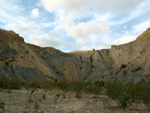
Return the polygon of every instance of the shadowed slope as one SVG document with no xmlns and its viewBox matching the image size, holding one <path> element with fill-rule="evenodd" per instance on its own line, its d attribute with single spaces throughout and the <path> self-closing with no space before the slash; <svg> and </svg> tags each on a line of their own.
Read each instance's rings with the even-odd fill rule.
<svg viewBox="0 0 150 113">
<path fill-rule="evenodd" d="M 64 53 L 51 47 L 44 48 L 30 44 L 25 43 L 23 38 L 11 31 L 0 30 L 0 72 L 1 70 L 0 76 L 18 77 L 24 80 L 30 80 L 34 79 L 41 80 L 53 79 L 74 81 L 79 80 L 97 80 L 104 79 L 102 80 L 113 79 L 118 79 L 122 80 L 139 82 L 143 79 L 148 82 L 150 78 L 150 58 L 149 60 L 150 52 L 150 28 L 141 35 L 134 41 L 127 44 L 117 45 L 119 46 L 113 45 L 111 49 L 84 51 L 80 51 L 74 52 Z"/>
</svg>

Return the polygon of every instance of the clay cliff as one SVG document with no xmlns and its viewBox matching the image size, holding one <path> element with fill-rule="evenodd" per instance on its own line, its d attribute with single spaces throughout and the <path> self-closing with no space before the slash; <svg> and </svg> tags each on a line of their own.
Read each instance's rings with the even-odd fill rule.
<svg viewBox="0 0 150 113">
<path fill-rule="evenodd" d="M 126 44 L 119 45 L 115 45 L 111 46 L 111 49 L 96 50 L 88 51 L 82 51 L 66 53 L 61 52 L 61 51 L 51 47 L 41 47 L 30 44 L 24 42 L 24 39 L 14 32 L 12 31 L 7 31 L 0 29 L 0 76 L 17 77 L 25 81 L 36 80 L 44 81 L 49 79 L 66 80 L 70 81 L 85 80 L 97 80 L 118 79 L 127 81 L 131 81 L 138 82 L 144 79 L 146 82 L 150 82 L 150 27 L 134 41 Z"/>
</svg>

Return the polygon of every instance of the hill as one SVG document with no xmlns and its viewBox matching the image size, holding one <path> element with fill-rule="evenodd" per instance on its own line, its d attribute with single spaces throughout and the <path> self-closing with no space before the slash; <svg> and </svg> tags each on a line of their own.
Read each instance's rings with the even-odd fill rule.
<svg viewBox="0 0 150 113">
<path fill-rule="evenodd" d="M 45 47 L 45 48 L 30 44 L 24 42 L 24 39 L 14 32 L 12 31 L 7 31 L 0 29 L 0 76 L 15 77 L 19 78 L 25 81 L 37 80 L 44 81 L 49 79 L 66 80 L 70 81 L 85 80 L 99 80 L 118 79 L 127 81 L 131 81 L 138 82 L 144 80 L 147 82 L 150 82 L 150 58 L 149 60 L 150 52 L 150 27 L 134 41 L 126 44 L 118 45 L 111 45 L 111 49 L 107 49 L 92 51 L 82 52 L 82 51 L 66 53 L 61 52 L 61 51 L 51 47 Z"/>
</svg>

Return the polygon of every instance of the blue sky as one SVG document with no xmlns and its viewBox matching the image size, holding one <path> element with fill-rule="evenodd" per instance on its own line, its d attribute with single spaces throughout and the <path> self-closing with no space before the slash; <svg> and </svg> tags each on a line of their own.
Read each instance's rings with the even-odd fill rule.
<svg viewBox="0 0 150 113">
<path fill-rule="evenodd" d="M 14 31 L 24 38 L 27 43 L 35 44 L 44 47 L 51 46 L 49 47 L 54 47 L 62 51 L 66 52 L 71 51 L 86 50 L 90 50 L 94 48 L 97 49 L 110 48 L 111 45 L 116 45 L 126 43 L 135 40 L 138 35 L 139 35 L 149 27 L 150 27 L 150 0 L 87 0 L 28 0 L 0 0 L 0 28 L 8 30 L 12 30 Z"/>
</svg>

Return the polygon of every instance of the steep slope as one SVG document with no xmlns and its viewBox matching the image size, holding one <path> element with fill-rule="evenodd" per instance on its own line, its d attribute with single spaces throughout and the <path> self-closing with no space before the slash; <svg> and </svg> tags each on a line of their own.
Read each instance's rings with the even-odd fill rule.
<svg viewBox="0 0 150 113">
<path fill-rule="evenodd" d="M 131 81 L 138 82 L 144 80 L 150 83 L 150 58 L 149 60 L 150 52 L 150 28 L 142 34 L 134 41 L 127 44 L 119 45 L 118 46 L 114 45 L 109 49 L 88 51 L 86 52 L 76 52 L 64 53 L 51 47 L 44 48 L 29 44 L 25 43 L 23 38 L 18 35 L 12 31 L 0 30 L 0 76 L 18 77 L 25 81 L 34 80 L 41 80 L 43 81 L 48 79 L 67 80 L 71 81 L 82 80 L 96 80 L 105 79 L 103 80 L 111 79 L 115 79 L 117 78 L 121 80 Z"/>
<path fill-rule="evenodd" d="M 23 38 L 11 31 L 0 30 L 0 76 L 5 76 L 16 77 L 20 78 L 24 80 L 36 80 L 34 79 L 41 80 L 52 79 L 56 79 L 60 80 L 65 79 L 64 74 L 65 73 L 66 78 L 68 75 L 66 71 L 64 72 L 65 68 L 68 70 L 72 71 L 71 65 L 70 63 L 71 66 L 67 65 L 64 67 L 64 66 L 69 60 L 71 55 L 70 55 L 63 53 L 60 51 L 53 48 L 47 47 L 49 48 L 43 48 L 33 45 L 25 43 Z M 80 77 L 75 77 L 75 81 L 76 80 Z M 74 63 L 73 62 L 72 59 L 70 62 Z M 75 65 L 73 69 L 75 69 L 76 68 Z M 72 77 L 74 78 L 74 74 Z M 75 75 L 78 76 L 78 75 L 79 74 Z"/>
</svg>

